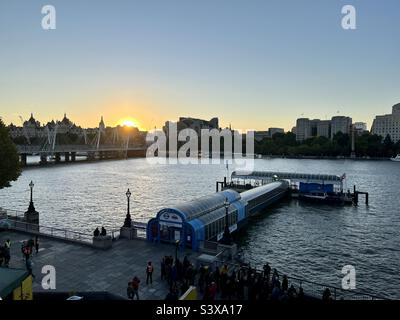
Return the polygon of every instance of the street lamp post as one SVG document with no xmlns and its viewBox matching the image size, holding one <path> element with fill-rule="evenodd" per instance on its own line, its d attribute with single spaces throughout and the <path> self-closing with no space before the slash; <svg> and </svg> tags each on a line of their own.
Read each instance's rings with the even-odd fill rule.
<svg viewBox="0 0 400 320">
<path fill-rule="evenodd" d="M 30 190 L 30 203 L 28 208 L 28 212 L 35 212 L 35 209 L 33 201 L 33 192 L 34 184 L 32 180 L 29 184 Z"/>
<path fill-rule="evenodd" d="M 224 233 L 221 242 L 222 243 L 226 245 L 231 245 L 231 236 L 229 228 L 229 217 L 228 213 L 230 204 L 227 198 L 226 198 L 224 203 L 225 211 L 225 224 Z"/>
<path fill-rule="evenodd" d="M 30 189 L 30 202 L 33 202 L 33 190 L 34 184 L 32 180 L 29 185 Z"/>
<path fill-rule="evenodd" d="M 29 224 L 34 224 L 38 225 L 39 223 L 39 213 L 36 211 L 33 200 L 33 192 L 34 184 L 32 180 L 29 184 L 30 190 L 30 201 L 28 209 L 25 213 L 24 216 L 24 221 L 28 223 Z"/>
<path fill-rule="evenodd" d="M 124 223 L 124 227 L 131 228 L 132 224 L 132 222 L 130 212 L 130 201 L 131 193 L 129 189 L 129 187 L 126 193 L 127 201 L 127 212 L 126 217 Z"/>
</svg>

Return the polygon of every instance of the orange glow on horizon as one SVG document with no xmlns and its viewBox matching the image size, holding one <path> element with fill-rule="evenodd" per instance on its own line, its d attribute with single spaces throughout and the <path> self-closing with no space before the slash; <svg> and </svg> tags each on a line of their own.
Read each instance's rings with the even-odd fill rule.
<svg viewBox="0 0 400 320">
<path fill-rule="evenodd" d="M 125 118 L 119 121 L 119 125 L 127 127 L 136 128 L 140 129 L 140 125 L 139 124 L 135 119 L 131 118 Z"/>
</svg>

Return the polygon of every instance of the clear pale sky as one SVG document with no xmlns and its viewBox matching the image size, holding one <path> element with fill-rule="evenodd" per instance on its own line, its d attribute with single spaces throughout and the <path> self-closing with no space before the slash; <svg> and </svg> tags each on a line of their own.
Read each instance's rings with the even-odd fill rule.
<svg viewBox="0 0 400 320">
<path fill-rule="evenodd" d="M 167 120 L 176 120 L 180 115 L 204 118 L 219 117 L 222 127 L 232 123 L 233 128 L 261 130 L 273 126 L 290 130 L 298 117 L 329 118 L 338 113 L 351 116 L 356 121 L 365 121 L 370 125 L 375 115 L 389 113 L 393 104 L 400 102 L 400 1 L 396 0 L 276 0 L 202 0 L 192 1 L 184 0 L 102 1 L 52 0 L 40 1 L 0 0 L 0 115 L 5 121 L 20 124 L 19 115 L 26 119 L 32 111 L 41 122 L 62 118 L 64 112 L 75 122 L 83 126 L 96 126 L 102 114 L 107 125 L 115 125 L 123 118 L 134 118 L 144 130 L 159 127 Z M 47 4 L 54 5 L 57 11 L 57 30 L 44 31 L 41 27 L 41 7 Z M 343 30 L 341 26 L 341 7 L 347 3 L 357 8 L 357 30 Z"/>
</svg>

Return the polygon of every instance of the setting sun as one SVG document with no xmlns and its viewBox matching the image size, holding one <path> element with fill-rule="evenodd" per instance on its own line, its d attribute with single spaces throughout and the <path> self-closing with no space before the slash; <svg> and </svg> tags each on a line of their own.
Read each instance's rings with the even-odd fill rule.
<svg viewBox="0 0 400 320">
<path fill-rule="evenodd" d="M 124 119 L 120 121 L 120 125 L 123 126 L 130 127 L 134 127 L 139 128 L 139 125 L 137 121 L 133 119 Z"/>
</svg>

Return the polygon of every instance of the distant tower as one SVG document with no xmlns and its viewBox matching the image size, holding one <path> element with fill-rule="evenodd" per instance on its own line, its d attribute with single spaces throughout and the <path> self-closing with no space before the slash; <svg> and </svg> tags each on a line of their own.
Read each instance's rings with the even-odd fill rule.
<svg viewBox="0 0 400 320">
<path fill-rule="evenodd" d="M 106 130 L 105 129 L 105 125 L 103 120 L 103 116 L 101 116 L 101 120 L 99 124 L 99 129 L 102 131 Z"/>
</svg>

